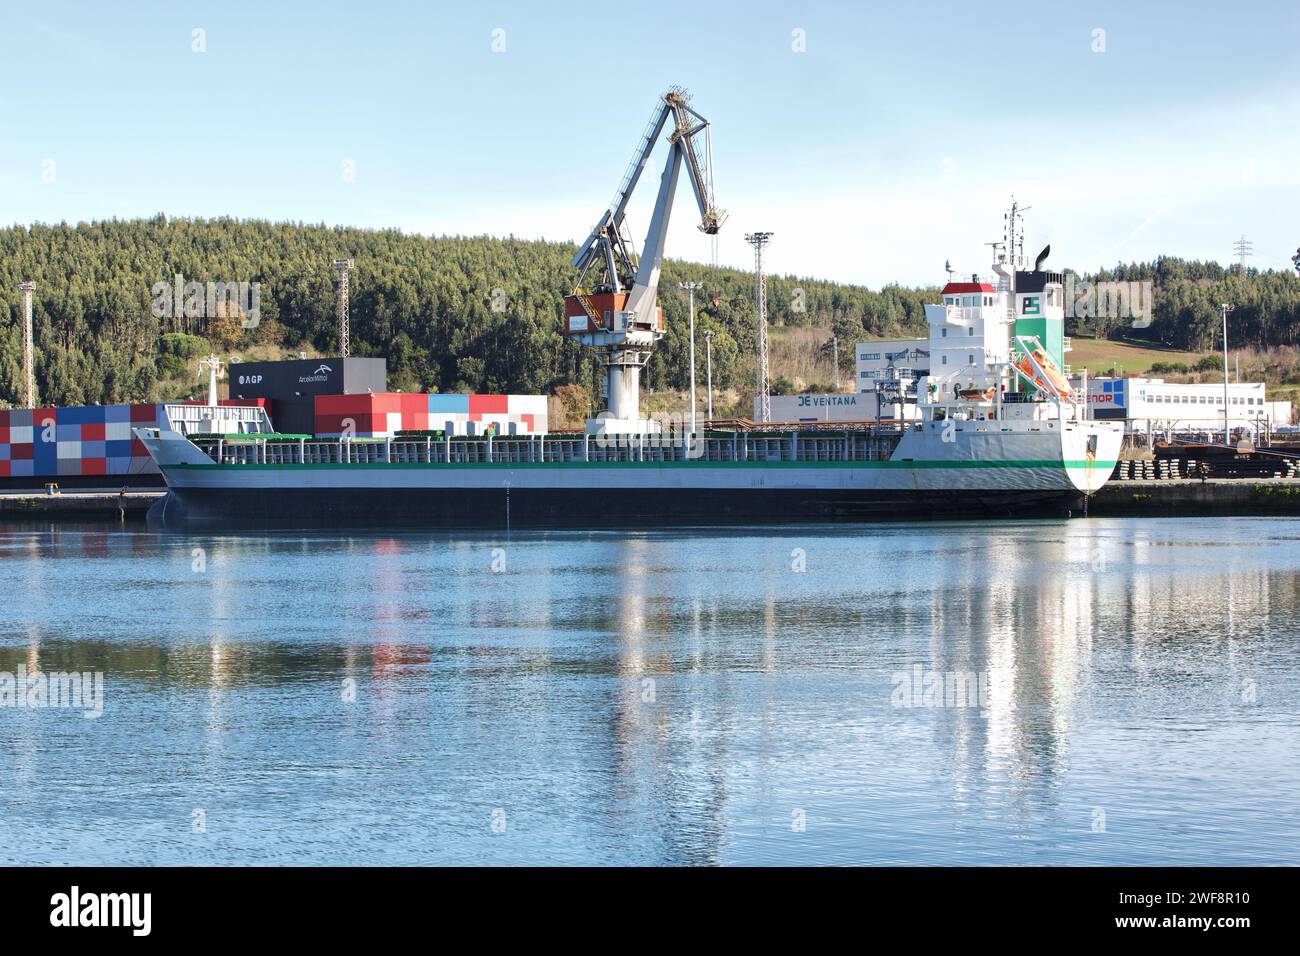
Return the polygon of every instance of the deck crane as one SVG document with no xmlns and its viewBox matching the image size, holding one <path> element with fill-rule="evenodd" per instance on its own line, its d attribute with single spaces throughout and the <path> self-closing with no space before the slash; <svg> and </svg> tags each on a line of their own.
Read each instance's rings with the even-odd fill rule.
<svg viewBox="0 0 1300 956">
<path fill-rule="evenodd" d="M 590 432 L 642 432 L 655 430 L 655 424 L 642 420 L 639 408 L 640 373 L 665 330 L 662 310 L 656 300 L 667 231 L 680 169 L 685 164 L 701 214 L 700 231 L 715 236 L 726 218 L 714 200 L 709 122 L 689 106 L 689 94 L 676 86 L 660 97 L 625 175 L 609 205 L 571 262 L 580 275 L 573 293 L 565 298 L 565 332 L 573 341 L 602 350 L 605 358 L 608 414 L 587 424 Z M 670 149 L 641 256 L 637 255 L 625 223 L 627 205 L 660 135 L 671 119 Z"/>
</svg>

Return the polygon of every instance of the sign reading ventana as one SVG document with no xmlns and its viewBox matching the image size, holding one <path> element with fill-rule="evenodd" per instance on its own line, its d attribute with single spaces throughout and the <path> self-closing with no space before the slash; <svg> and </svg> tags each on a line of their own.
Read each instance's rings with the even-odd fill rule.
<svg viewBox="0 0 1300 956">
<path fill-rule="evenodd" d="M 875 413 L 868 408 L 874 409 L 874 397 L 845 393 L 809 394 L 771 397 L 771 420 L 791 422 L 808 421 L 855 421 L 870 418 Z M 759 414 L 756 401 L 756 416 Z"/>
</svg>

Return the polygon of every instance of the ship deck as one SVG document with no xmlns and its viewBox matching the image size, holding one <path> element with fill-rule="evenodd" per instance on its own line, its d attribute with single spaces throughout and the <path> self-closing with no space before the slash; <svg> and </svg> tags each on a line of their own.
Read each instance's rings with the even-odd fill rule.
<svg viewBox="0 0 1300 956">
<path fill-rule="evenodd" d="M 224 465 L 422 464 L 426 465 L 653 462 L 768 462 L 791 461 L 844 462 L 888 460 L 904 434 L 900 426 L 861 430 L 809 431 L 709 432 L 691 439 L 677 433 L 634 435 L 543 435 L 471 437 L 434 435 L 380 439 L 312 439 L 301 436 L 252 435 L 193 439 L 195 445 L 215 463 Z"/>
</svg>

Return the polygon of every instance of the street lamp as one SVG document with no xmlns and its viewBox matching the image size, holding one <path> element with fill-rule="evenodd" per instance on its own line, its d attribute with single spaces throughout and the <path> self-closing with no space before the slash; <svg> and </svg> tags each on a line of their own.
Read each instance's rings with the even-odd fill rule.
<svg viewBox="0 0 1300 956">
<path fill-rule="evenodd" d="M 1223 369 L 1224 391 L 1224 416 L 1225 446 L 1230 444 L 1229 419 L 1229 392 L 1227 316 L 1229 312 L 1234 310 L 1235 306 L 1226 303 L 1221 305 L 1222 313 L 1223 339 Z"/>
<path fill-rule="evenodd" d="M 693 436 L 696 431 L 696 393 L 695 370 L 695 323 L 694 292 L 702 287 L 702 283 L 694 282 L 679 282 L 679 288 L 688 292 L 690 315 L 690 336 L 689 353 L 690 375 L 690 432 Z"/>
<path fill-rule="evenodd" d="M 713 400 L 711 366 L 711 341 L 714 334 L 712 329 L 704 331 L 704 335 L 706 342 L 706 378 L 707 400 L 707 416 L 706 421 L 713 421 Z"/>
</svg>

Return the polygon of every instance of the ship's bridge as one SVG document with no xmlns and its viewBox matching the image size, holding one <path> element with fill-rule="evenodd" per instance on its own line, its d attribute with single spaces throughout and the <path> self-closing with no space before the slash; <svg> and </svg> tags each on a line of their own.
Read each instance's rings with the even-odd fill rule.
<svg viewBox="0 0 1300 956">
<path fill-rule="evenodd" d="M 990 282 L 974 277 L 969 281 L 949 281 L 942 290 L 942 304 L 925 305 L 930 335 L 930 379 L 936 385 L 934 399 L 954 398 L 956 388 L 982 387 L 993 383 L 989 367 L 1007 363 L 1010 352 L 1010 334 L 1007 295 Z"/>
</svg>

